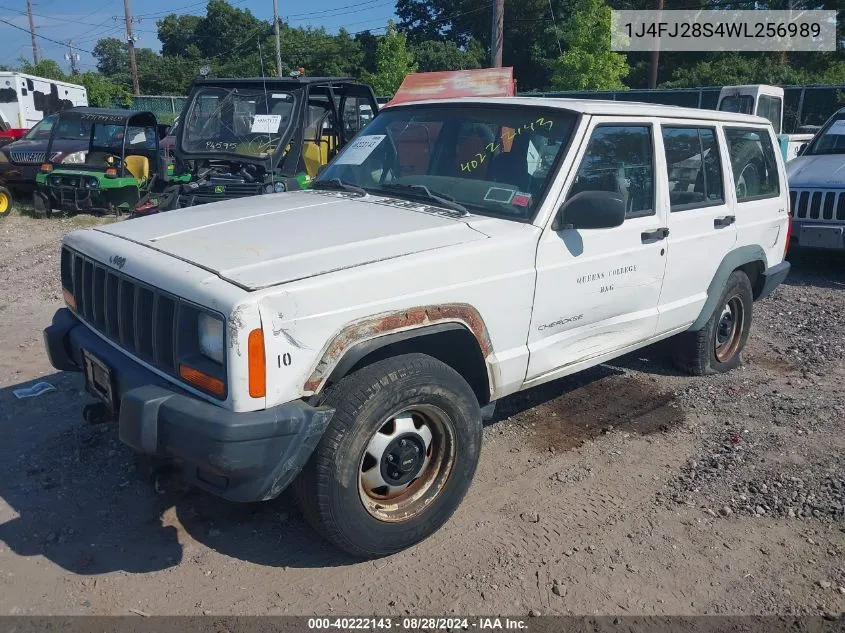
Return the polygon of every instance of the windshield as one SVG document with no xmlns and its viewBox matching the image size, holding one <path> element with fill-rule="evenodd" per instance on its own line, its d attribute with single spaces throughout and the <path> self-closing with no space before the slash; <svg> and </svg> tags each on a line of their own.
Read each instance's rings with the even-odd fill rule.
<svg viewBox="0 0 845 633">
<path fill-rule="evenodd" d="M 50 135 L 58 115 L 52 115 L 43 119 L 30 129 L 22 138 L 26 140 L 45 139 L 49 138 Z"/>
<path fill-rule="evenodd" d="M 264 159 L 273 154 L 290 126 L 295 104 L 294 94 L 290 92 L 231 89 L 208 87 L 195 92 L 183 123 L 182 148 L 183 152 L 204 154 L 215 153 L 234 154 L 246 157 Z"/>
<path fill-rule="evenodd" d="M 810 143 L 803 155 L 845 154 L 845 116 L 841 116 L 833 119 Z"/>
<path fill-rule="evenodd" d="M 523 106 L 505 106 L 461 105 L 393 107 L 383 111 L 328 165 L 315 182 L 328 186 L 333 182 L 360 188 L 370 193 L 417 200 L 424 196 L 434 206 L 450 201 L 472 212 L 522 220 L 530 219 L 541 202 L 552 179 L 554 169 L 565 150 L 577 116 L 565 110 Z"/>
<path fill-rule="evenodd" d="M 753 107 L 754 103 L 752 97 L 748 95 L 725 97 L 721 102 L 719 106 L 719 110 L 722 111 L 749 114 L 753 114 Z"/>
</svg>

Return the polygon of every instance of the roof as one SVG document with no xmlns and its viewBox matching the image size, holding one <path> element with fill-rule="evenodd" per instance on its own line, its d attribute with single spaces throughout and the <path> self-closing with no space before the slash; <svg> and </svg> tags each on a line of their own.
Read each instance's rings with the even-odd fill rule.
<svg viewBox="0 0 845 633">
<path fill-rule="evenodd" d="M 17 76 L 46 82 L 58 85 L 74 87 L 84 91 L 85 87 L 82 85 L 66 81 L 53 79 L 16 71 L 0 71 L 0 76 L 6 77 L 7 76 Z"/>
<path fill-rule="evenodd" d="M 401 103 L 425 99 L 440 99 L 464 97 L 511 97 L 516 95 L 516 83 L 513 77 L 513 67 L 414 73 L 407 75 L 395 95 L 386 105 L 391 106 Z"/>
<path fill-rule="evenodd" d="M 519 97 L 497 98 L 469 98 L 449 99 L 445 102 L 485 105 L 515 105 L 563 109 L 589 115 L 632 116 L 658 116 L 673 118 L 705 119 L 732 122 L 771 125 L 764 117 L 706 109 L 690 108 L 677 106 L 637 102 L 583 99 Z M 444 100 L 429 99 L 402 104 L 398 107 L 413 105 L 444 105 Z"/>
<path fill-rule="evenodd" d="M 152 113 L 147 111 L 139 111 L 124 109 L 116 109 L 100 108 L 84 106 L 79 106 L 63 110 L 58 113 L 61 117 L 76 117 L 103 123 L 114 122 L 123 122 L 136 117 L 148 118 L 154 120 L 156 116 Z"/>
<path fill-rule="evenodd" d="M 303 76 L 301 77 L 266 77 L 232 78 L 200 77 L 193 80 L 196 85 L 203 84 L 215 85 L 224 84 L 248 84 L 287 85 L 294 86 L 298 85 L 322 83 L 362 83 L 351 77 L 315 77 Z"/>
</svg>

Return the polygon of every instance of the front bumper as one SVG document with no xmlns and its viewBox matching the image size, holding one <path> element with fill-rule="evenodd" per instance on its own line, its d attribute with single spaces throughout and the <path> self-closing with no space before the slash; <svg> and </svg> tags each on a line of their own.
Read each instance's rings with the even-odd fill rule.
<svg viewBox="0 0 845 633">
<path fill-rule="evenodd" d="M 61 309 L 54 316 L 52 325 L 44 329 L 44 341 L 51 364 L 59 370 L 82 371 L 82 349 L 90 351 L 110 368 L 118 410 L 119 438 L 138 452 L 177 459 L 182 465 L 185 479 L 198 487 L 230 501 L 249 502 L 274 498 L 291 483 L 309 458 L 335 410 L 324 407 L 315 408 L 299 400 L 261 411 L 236 413 L 205 402 L 169 383 L 106 342 L 82 323 L 67 309 Z"/>
<path fill-rule="evenodd" d="M 826 250 L 841 251 L 845 250 L 845 223 L 829 222 L 822 222 L 805 219 L 792 219 L 792 232 L 791 247 L 812 250 Z"/>
</svg>

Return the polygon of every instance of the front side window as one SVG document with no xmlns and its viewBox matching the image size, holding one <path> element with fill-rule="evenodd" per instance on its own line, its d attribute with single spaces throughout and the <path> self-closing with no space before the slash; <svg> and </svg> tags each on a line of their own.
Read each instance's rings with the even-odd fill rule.
<svg viewBox="0 0 845 633">
<path fill-rule="evenodd" d="M 773 146 L 769 132 L 764 130 L 729 127 L 724 128 L 729 151 L 738 202 L 760 198 L 773 197 L 779 195 L 780 189 L 777 164 Z"/>
<path fill-rule="evenodd" d="M 295 98 L 292 93 L 286 92 L 231 89 L 210 87 L 198 90 L 193 96 L 185 118 L 182 136 L 182 149 L 188 153 L 225 153 L 263 159 L 273 154 L 289 128 L 294 110 Z"/>
<path fill-rule="evenodd" d="M 721 164 L 714 129 L 710 128 L 680 127 L 663 127 L 662 132 L 667 164 L 668 182 L 671 210 L 674 211 L 722 203 L 724 199 L 723 194 Z"/>
<path fill-rule="evenodd" d="M 578 115 L 567 110 L 520 106 L 461 105 L 457 106 L 394 106 L 379 113 L 320 175 L 315 184 L 317 188 L 339 182 L 361 188 L 373 194 L 418 200 L 422 197 L 437 206 L 433 195 L 465 207 L 468 211 L 519 220 L 529 220 L 541 202 L 553 178 L 554 168 L 565 151 Z"/>
<path fill-rule="evenodd" d="M 606 191 L 620 194 L 625 202 L 627 217 L 636 217 L 655 214 L 655 207 L 653 146 L 650 126 L 640 125 L 602 125 L 594 129 L 579 169 L 575 181 L 568 194 L 568 198 L 583 191 Z"/>
</svg>

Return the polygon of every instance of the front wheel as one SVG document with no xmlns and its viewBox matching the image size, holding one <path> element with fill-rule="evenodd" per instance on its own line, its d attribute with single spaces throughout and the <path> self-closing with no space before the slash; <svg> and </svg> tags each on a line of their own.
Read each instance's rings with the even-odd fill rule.
<svg viewBox="0 0 845 633">
<path fill-rule="evenodd" d="M 329 541 L 354 556 L 373 558 L 398 552 L 432 535 L 450 518 L 466 494 L 475 473 L 481 447 L 481 414 L 475 394 L 465 380 L 449 366 L 425 354 L 408 354 L 376 362 L 344 378 L 326 392 L 322 403 L 337 409 L 317 448 L 295 483 L 296 496 L 307 521 Z"/>
<path fill-rule="evenodd" d="M 0 187 L 0 219 L 7 217 L 10 213 L 13 206 L 13 197 L 11 191 L 5 187 Z"/>
<path fill-rule="evenodd" d="M 753 293 L 749 278 L 742 270 L 736 270 L 731 274 L 711 316 L 701 330 L 681 334 L 675 339 L 674 357 L 676 365 L 694 375 L 706 375 L 726 372 L 738 366 L 741 362 L 741 356 L 750 332 L 753 304 Z"/>
</svg>

